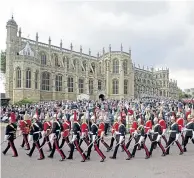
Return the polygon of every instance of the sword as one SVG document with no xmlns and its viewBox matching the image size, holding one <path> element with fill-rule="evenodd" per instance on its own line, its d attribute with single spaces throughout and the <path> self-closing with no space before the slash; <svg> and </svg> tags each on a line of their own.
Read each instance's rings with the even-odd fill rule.
<svg viewBox="0 0 194 178">
<path fill-rule="evenodd" d="M 95 143 L 93 142 L 100 140 L 101 138 L 102 137 L 98 138 L 98 137 L 88 145 L 86 150 L 83 151 L 82 154 L 86 152 L 91 145 Z"/>
</svg>

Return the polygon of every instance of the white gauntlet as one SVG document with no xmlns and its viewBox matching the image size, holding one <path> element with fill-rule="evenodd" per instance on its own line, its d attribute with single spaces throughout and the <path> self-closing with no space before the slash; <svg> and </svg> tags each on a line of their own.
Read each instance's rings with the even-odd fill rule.
<svg viewBox="0 0 194 178">
<path fill-rule="evenodd" d="M 194 139 L 194 130 L 193 133 L 192 139 Z"/>
<path fill-rule="evenodd" d="M 96 135 L 92 135 L 92 141 L 94 144 L 96 137 Z"/>
<path fill-rule="evenodd" d="M 74 142 L 76 140 L 77 136 L 78 135 L 73 135 L 72 142 Z"/>
<path fill-rule="evenodd" d="M 28 140 L 30 143 L 33 139 L 33 135 L 29 135 Z"/>
<path fill-rule="evenodd" d="M 102 132 L 100 137 L 103 138 L 104 134 L 104 132 Z"/>
<path fill-rule="evenodd" d="M 159 142 L 162 136 L 163 135 L 158 135 L 156 141 Z"/>
<path fill-rule="evenodd" d="M 178 141 L 179 137 L 179 134 L 176 134 L 176 138 L 175 141 Z"/>
<path fill-rule="evenodd" d="M 55 134 L 53 132 L 50 136 L 50 143 L 53 139 L 54 141 Z"/>
<path fill-rule="evenodd" d="M 81 138 L 82 140 L 85 136 L 85 132 L 82 132 L 81 134 Z"/>
<path fill-rule="evenodd" d="M 119 144 L 121 144 L 124 139 L 124 136 L 120 136 L 119 140 Z"/>
<path fill-rule="evenodd" d="M 163 131 L 162 135 L 164 135 L 166 131 L 166 129 L 163 129 Z"/>
<path fill-rule="evenodd" d="M 140 136 L 139 143 L 140 145 L 144 140 L 144 136 Z"/>
<path fill-rule="evenodd" d="M 4 141 L 7 141 L 9 137 L 9 135 L 5 135 L 4 137 Z"/>
<path fill-rule="evenodd" d="M 43 132 L 41 133 L 44 138 L 46 134 L 46 132 L 45 131 L 41 131 Z"/>
</svg>

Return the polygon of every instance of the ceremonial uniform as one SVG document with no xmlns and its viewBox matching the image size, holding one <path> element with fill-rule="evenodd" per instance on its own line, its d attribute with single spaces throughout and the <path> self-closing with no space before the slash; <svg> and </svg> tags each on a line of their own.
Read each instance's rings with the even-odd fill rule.
<svg viewBox="0 0 194 178">
<path fill-rule="evenodd" d="M 23 136 L 23 140 L 21 146 L 23 148 L 25 144 L 26 146 L 26 150 L 30 150 L 30 146 L 28 140 L 28 136 L 30 132 L 31 120 L 27 118 L 29 118 L 27 114 L 24 115 L 24 120 L 21 120 L 19 124 L 19 126 Z"/>
<path fill-rule="evenodd" d="M 109 150 L 111 150 L 113 146 L 115 138 L 116 138 L 116 132 L 120 131 L 119 130 L 119 123 L 117 122 L 115 122 L 112 127 L 112 135 L 111 142 L 109 148 Z"/>
<path fill-rule="evenodd" d="M 160 125 L 162 130 L 162 137 L 165 142 L 166 146 L 167 144 L 167 140 L 165 134 L 167 126 L 166 125 L 165 121 L 162 119 L 160 119 L 159 122 Z"/>
<path fill-rule="evenodd" d="M 136 121 L 134 121 L 129 131 L 130 132 L 130 136 L 128 141 L 126 145 L 127 150 L 128 149 L 133 138 L 133 135 L 134 133 L 137 129 L 138 125 Z"/>
<path fill-rule="evenodd" d="M 61 132 L 62 130 L 63 132 L 63 127 L 62 129 L 61 124 L 58 120 L 54 120 L 52 126 L 51 136 L 50 141 L 54 140 L 53 141 L 53 145 L 52 150 L 49 156 L 47 157 L 52 158 L 53 158 L 55 151 L 56 150 L 57 150 L 61 157 L 60 161 L 63 161 L 66 157 L 64 153 L 59 147 L 59 139 Z"/>
<path fill-rule="evenodd" d="M 116 146 L 112 157 L 109 158 L 114 159 L 116 159 L 116 157 L 119 146 L 123 147 L 122 148 L 126 153 L 128 157 L 126 160 L 130 160 L 131 156 L 131 153 L 127 149 L 125 145 L 125 139 L 126 129 L 124 124 L 120 124 L 119 127 L 119 131 L 120 132 L 116 133 L 116 138 L 117 144 Z"/>
<path fill-rule="evenodd" d="M 105 156 L 102 152 L 97 145 L 97 142 L 99 138 L 97 137 L 98 127 L 94 122 L 91 127 L 90 138 L 91 136 L 91 142 L 88 148 L 87 155 L 88 156 L 86 156 L 89 161 L 90 157 L 90 156 L 93 144 L 94 144 L 94 147 L 99 156 L 102 158 L 101 161 L 102 162 L 104 161 L 106 157 Z"/>
<path fill-rule="evenodd" d="M 63 131 L 62 138 L 63 136 L 61 144 L 59 148 L 62 148 L 65 142 L 67 143 L 70 148 L 69 134 L 70 136 L 70 123 L 67 121 L 65 121 L 62 126 L 63 126 Z"/>
<path fill-rule="evenodd" d="M 175 122 L 171 125 L 170 129 L 172 129 L 168 132 L 170 132 L 170 136 L 167 144 L 166 155 L 170 154 L 169 153 L 170 147 L 171 144 L 175 142 L 177 145 L 180 151 L 180 155 L 183 154 L 183 150 L 178 140 L 179 136 L 179 128 L 177 123 Z"/>
<path fill-rule="evenodd" d="M 191 121 L 187 123 L 184 130 L 186 133 L 185 132 L 184 146 L 184 152 L 186 152 L 187 151 L 186 146 L 188 144 L 188 140 L 191 139 L 191 140 L 194 145 L 194 122 Z"/>
<path fill-rule="evenodd" d="M 79 152 L 83 159 L 81 162 L 85 162 L 86 158 L 86 156 L 83 152 L 83 151 L 79 145 L 80 135 L 81 130 L 80 125 L 77 121 L 74 120 L 73 127 L 73 137 L 71 143 L 71 148 L 70 153 L 67 159 L 73 159 L 73 154 L 75 146 L 78 152 Z"/>
<path fill-rule="evenodd" d="M 184 145 L 184 135 L 182 130 L 184 126 L 184 119 L 182 118 L 178 118 L 176 121 L 177 125 L 178 123 L 179 132 L 181 136 L 182 140 L 182 145 Z"/>
<path fill-rule="evenodd" d="M 160 124 L 156 124 L 154 127 L 154 129 L 149 133 L 153 134 L 153 137 L 151 145 L 150 151 L 149 153 L 151 157 L 152 153 L 152 152 L 155 146 L 156 145 L 158 144 L 161 149 L 163 153 L 162 156 L 165 156 L 165 150 L 161 143 L 162 132 L 162 128 L 161 128 Z"/>
<path fill-rule="evenodd" d="M 107 143 L 104 141 L 103 136 L 105 132 L 105 123 L 104 122 L 100 122 L 98 129 L 98 138 L 97 145 L 99 149 L 100 142 L 100 140 L 102 144 L 106 147 L 107 151 L 110 149 Z"/>
<path fill-rule="evenodd" d="M 83 141 L 87 144 L 87 147 L 90 143 L 89 144 L 88 130 L 88 126 L 86 122 L 83 122 L 81 125 L 81 138 L 79 144 L 80 147 Z"/>
<path fill-rule="evenodd" d="M 151 142 L 152 140 L 151 136 L 149 132 L 151 129 L 152 131 L 152 121 L 150 120 L 148 120 L 145 125 L 145 143 L 148 135 L 149 138 Z"/>
<path fill-rule="evenodd" d="M 53 150 L 52 149 L 51 143 L 50 143 L 49 139 L 49 135 L 51 132 L 51 127 L 52 125 L 50 121 L 44 121 L 43 126 L 43 137 L 44 135 L 43 141 L 41 145 L 42 148 L 43 146 L 47 141 L 47 143 L 49 147 L 49 151 Z"/>
<path fill-rule="evenodd" d="M 37 160 L 41 160 L 44 159 L 44 154 L 42 148 L 40 148 L 40 145 L 39 140 L 40 140 L 42 136 L 41 133 L 42 129 L 42 125 L 41 122 L 36 121 L 36 122 L 31 125 L 30 132 L 30 141 L 33 140 L 33 144 L 31 149 L 29 153 L 27 155 L 31 157 L 34 151 L 35 147 L 37 148 L 40 154 L 40 158 Z"/>
<path fill-rule="evenodd" d="M 146 156 L 145 158 L 148 159 L 150 157 L 149 152 L 145 144 L 145 140 L 144 142 L 145 136 L 145 132 L 144 125 L 142 125 L 140 124 L 137 129 L 137 133 L 135 135 L 135 145 L 132 152 L 132 157 L 135 157 L 135 155 L 137 148 L 139 144 L 143 146 L 144 150 L 145 150 Z"/>
<path fill-rule="evenodd" d="M 5 155 L 11 146 L 12 149 L 14 154 L 13 157 L 17 157 L 18 155 L 14 142 L 14 141 L 16 138 L 17 125 L 15 123 L 11 123 L 7 125 L 6 128 L 5 135 L 5 139 L 4 139 L 5 141 L 8 140 L 8 144 L 6 148 L 3 152 L 4 156 Z"/>
</svg>

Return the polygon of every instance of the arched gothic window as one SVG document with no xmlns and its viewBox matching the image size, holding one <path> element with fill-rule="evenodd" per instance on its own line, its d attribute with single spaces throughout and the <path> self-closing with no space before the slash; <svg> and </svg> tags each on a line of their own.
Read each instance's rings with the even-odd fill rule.
<svg viewBox="0 0 194 178">
<path fill-rule="evenodd" d="M 119 94 L 119 81 L 117 79 L 113 79 L 112 84 L 112 91 L 113 89 L 112 93 L 115 94 Z"/>
<path fill-rule="evenodd" d="M 93 80 L 91 79 L 89 79 L 89 92 L 92 96 L 94 90 L 93 85 Z"/>
<path fill-rule="evenodd" d="M 55 90 L 58 91 L 62 91 L 62 75 L 56 75 L 55 82 Z"/>
<path fill-rule="evenodd" d="M 68 84 L 67 88 L 68 86 L 68 92 L 73 92 L 74 91 L 73 87 L 74 89 L 73 82 L 73 77 L 68 77 L 68 81 L 67 86 Z"/>
<path fill-rule="evenodd" d="M 47 60 L 46 55 L 43 51 L 43 53 L 41 53 L 41 65 L 46 65 L 47 64 Z"/>
<path fill-rule="evenodd" d="M 92 68 L 94 73 L 95 73 L 95 65 L 94 61 L 91 65 Z"/>
<path fill-rule="evenodd" d="M 100 80 L 98 80 L 98 90 L 102 90 L 102 81 Z"/>
<path fill-rule="evenodd" d="M 128 65 L 127 60 L 124 60 L 123 65 L 124 74 L 127 74 L 128 72 Z"/>
<path fill-rule="evenodd" d="M 54 61 L 54 63 L 56 67 L 59 67 L 60 65 L 59 66 L 58 55 L 56 54 L 53 55 Z"/>
<path fill-rule="evenodd" d="M 113 59 L 113 73 L 119 73 L 119 61 L 115 59 L 114 61 Z"/>
<path fill-rule="evenodd" d="M 98 68 L 99 66 L 98 70 L 99 68 L 99 74 L 102 74 L 102 63 L 100 61 Z"/>
<path fill-rule="evenodd" d="M 26 71 L 26 88 L 31 88 L 31 71 L 32 70 L 28 69 Z"/>
<path fill-rule="evenodd" d="M 124 80 L 124 94 L 128 94 L 128 80 Z"/>
<path fill-rule="evenodd" d="M 50 89 L 50 73 L 46 72 L 43 72 L 41 77 L 42 81 L 41 80 L 42 86 L 42 90 L 44 90 L 49 91 Z"/>
<path fill-rule="evenodd" d="M 79 82 L 79 91 L 80 95 L 82 93 L 84 93 L 84 79 L 81 79 L 80 77 Z"/>
<path fill-rule="evenodd" d="M 36 71 L 35 74 L 35 89 L 38 89 L 38 71 Z"/>
<path fill-rule="evenodd" d="M 66 63 L 67 67 L 67 70 L 70 69 L 70 62 L 68 58 L 66 59 L 67 65 Z"/>
<path fill-rule="evenodd" d="M 16 70 L 16 88 L 21 88 L 21 69 L 18 67 Z"/>
<path fill-rule="evenodd" d="M 83 67 L 82 68 L 82 72 L 86 71 L 86 61 L 83 61 L 82 63 Z"/>
</svg>

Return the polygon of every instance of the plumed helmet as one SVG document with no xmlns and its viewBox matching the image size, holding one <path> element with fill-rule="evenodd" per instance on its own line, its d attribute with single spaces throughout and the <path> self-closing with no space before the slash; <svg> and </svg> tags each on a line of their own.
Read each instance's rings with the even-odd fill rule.
<svg viewBox="0 0 194 178">
<path fill-rule="evenodd" d="M 50 118 L 48 112 L 45 117 L 45 121 L 50 121 Z"/>
<path fill-rule="evenodd" d="M 36 113 L 33 117 L 33 119 L 38 119 L 38 115 Z"/>
<path fill-rule="evenodd" d="M 29 118 L 29 114 L 28 116 L 27 112 L 25 112 L 24 119 L 24 120 L 28 120 Z"/>
<path fill-rule="evenodd" d="M 190 113 L 187 118 L 188 119 L 192 119 L 192 117 Z"/>
<path fill-rule="evenodd" d="M 156 116 L 154 119 L 154 123 L 157 123 L 158 122 L 158 118 Z"/>
</svg>

